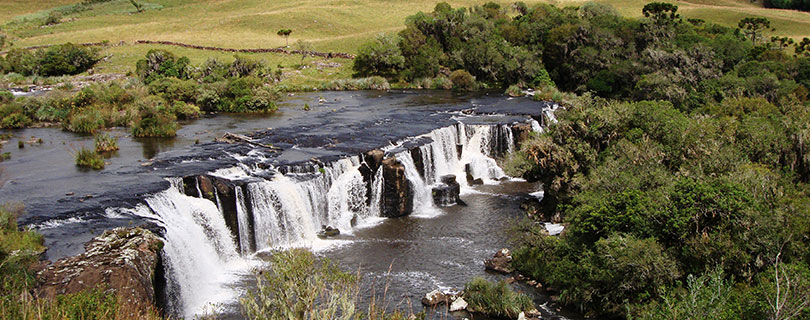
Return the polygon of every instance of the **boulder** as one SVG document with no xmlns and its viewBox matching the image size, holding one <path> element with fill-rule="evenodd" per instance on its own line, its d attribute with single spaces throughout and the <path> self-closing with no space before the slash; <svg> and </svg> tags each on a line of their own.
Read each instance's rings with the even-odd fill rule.
<svg viewBox="0 0 810 320">
<path fill-rule="evenodd" d="M 413 209 L 412 193 L 410 184 L 405 174 L 405 168 L 396 158 L 392 157 L 382 161 L 383 176 L 382 215 L 389 218 L 401 217 L 411 214 Z"/>
<path fill-rule="evenodd" d="M 90 289 L 101 288 L 119 296 L 124 304 L 145 307 L 154 306 L 156 301 L 155 285 L 161 285 L 162 266 L 160 259 L 160 252 L 164 243 L 150 231 L 140 228 L 117 228 L 106 232 L 85 244 L 85 252 L 80 255 L 59 260 L 35 274 L 40 285 L 35 289 L 36 296 L 44 298 L 51 298 L 63 294 L 71 294 Z"/>
<path fill-rule="evenodd" d="M 434 307 L 439 305 L 448 303 L 449 299 L 448 295 L 438 290 L 433 290 L 425 295 L 421 301 L 423 305 L 430 307 Z"/>
<path fill-rule="evenodd" d="M 440 178 L 441 183 L 432 188 L 432 195 L 435 206 L 451 206 L 459 203 L 460 186 L 456 180 L 455 175 L 445 175 Z"/>
<path fill-rule="evenodd" d="M 466 310 L 468 304 L 463 298 L 459 297 L 456 300 L 451 303 L 449 311 L 452 312 Z"/>
<path fill-rule="evenodd" d="M 340 230 L 331 226 L 322 226 L 322 230 L 317 233 L 318 238 L 325 238 L 332 237 L 336 236 L 340 234 Z"/>
<path fill-rule="evenodd" d="M 511 265 L 512 259 L 511 253 L 508 249 L 504 248 L 495 253 L 493 258 L 485 260 L 484 264 L 487 270 L 496 272 L 506 274 L 512 273 L 514 270 Z"/>
</svg>

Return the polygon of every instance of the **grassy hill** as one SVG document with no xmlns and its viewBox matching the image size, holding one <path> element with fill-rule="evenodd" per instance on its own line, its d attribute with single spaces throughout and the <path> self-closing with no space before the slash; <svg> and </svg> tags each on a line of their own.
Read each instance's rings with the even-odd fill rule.
<svg viewBox="0 0 810 320">
<path fill-rule="evenodd" d="M 49 0 L 39 1 L 3 0 L 0 4 L 0 24 L 4 33 L 8 34 L 15 47 L 72 42 L 77 43 L 107 40 L 114 44 L 124 41 L 125 45 L 105 49 L 112 57 L 99 65 L 95 70 L 102 72 L 125 72 L 133 69 L 135 61 L 151 48 L 160 46 L 132 45 L 135 40 L 163 40 L 210 46 L 237 48 L 279 47 L 285 45 L 285 38 L 275 35 L 279 28 L 291 28 L 290 44 L 301 38 L 312 42 L 316 50 L 325 51 L 355 52 L 360 44 L 381 32 L 395 32 L 403 28 L 404 19 L 415 12 L 432 10 L 437 0 L 203 0 L 139 0 L 147 10 L 138 14 L 128 0 L 114 0 L 87 6 L 82 12 L 74 6 L 79 0 Z M 692 0 L 688 1 L 676 1 L 683 16 L 734 25 L 743 17 L 755 15 L 769 18 L 777 29 L 774 34 L 800 39 L 810 35 L 810 13 L 762 8 L 759 4 L 744 0 Z M 344 61 L 343 67 L 301 71 L 299 79 L 332 78 L 344 77 L 349 74 L 348 61 Z M 648 0 L 602 0 L 617 8 L 623 14 L 629 16 L 641 16 L 641 9 Z M 219 56 L 227 60 L 233 54 L 219 54 L 208 51 L 172 48 L 176 53 L 189 56 L 195 64 L 210 56 Z M 278 54 L 254 54 L 254 56 L 267 60 L 273 65 L 292 65 L 301 59 Z M 54 10 L 68 12 L 62 15 L 62 23 L 49 26 L 42 25 L 47 16 Z M 454 6 L 468 6 L 485 3 L 484 0 L 447 1 Z M 579 0 L 551 1 L 559 6 L 576 5 L 586 2 Z M 496 1 L 506 6 L 515 1 Z M 531 5 L 540 1 L 524 1 Z"/>
</svg>

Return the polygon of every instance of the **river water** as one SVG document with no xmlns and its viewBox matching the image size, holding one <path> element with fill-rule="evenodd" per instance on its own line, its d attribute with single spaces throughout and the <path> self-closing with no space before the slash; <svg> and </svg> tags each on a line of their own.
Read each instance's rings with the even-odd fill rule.
<svg viewBox="0 0 810 320">
<path fill-rule="evenodd" d="M 421 311 L 420 297 L 434 289 L 459 289 L 475 275 L 497 280 L 505 277 L 484 272 L 483 260 L 508 243 L 509 226 L 521 217 L 520 202 L 539 190 L 540 186 L 504 176 L 495 159 L 514 150 L 511 124 L 528 123 L 537 130 L 549 105 L 524 99 L 510 99 L 498 96 L 460 96 L 445 92 L 322 92 L 289 96 L 274 115 L 214 115 L 183 123 L 175 139 L 134 139 L 123 128 L 109 131 L 119 138 L 120 150 L 109 158 L 107 167 L 99 172 L 75 168 L 71 153 L 81 146 L 92 147 L 92 138 L 49 128 L 3 131 L 14 135 L 2 149 L 12 158 L 0 163 L 0 199 L 24 202 L 28 212 L 20 221 L 44 234 L 50 260 L 80 253 L 84 242 L 112 227 L 141 225 L 160 233 L 167 243 L 164 252 L 168 277 L 168 308 L 174 315 L 191 318 L 212 308 L 224 318 L 241 319 L 237 299 L 254 285 L 251 270 L 263 266 L 262 251 L 303 245 L 351 270 L 361 270 L 367 285 L 388 281 L 390 307 Z M 388 220 L 380 217 L 381 169 L 366 181 L 357 169 L 365 163 L 359 154 L 377 148 L 402 163 L 414 196 L 412 215 Z M 217 193 L 214 201 L 202 198 L 198 184 L 196 195 L 189 194 L 185 177 L 206 175 L 233 186 L 238 227 L 229 227 L 223 216 L 226 204 Z M 430 189 L 444 174 L 456 174 L 466 206 L 438 207 L 431 202 Z M 234 145 L 210 142 L 226 132 L 252 135 L 254 141 L 279 147 L 279 152 L 242 144 Z M 314 236 L 321 224 L 338 227 L 343 235 L 324 241 Z M 485 185 L 467 186 L 464 165 L 470 166 L 472 175 L 483 180 Z M 551 306 L 543 311 L 548 318 L 577 317 Z M 539 305 L 545 306 L 549 297 L 524 287 Z M 18 150 L 17 140 L 33 142 Z M 446 317 L 431 312 L 431 317 Z"/>
</svg>

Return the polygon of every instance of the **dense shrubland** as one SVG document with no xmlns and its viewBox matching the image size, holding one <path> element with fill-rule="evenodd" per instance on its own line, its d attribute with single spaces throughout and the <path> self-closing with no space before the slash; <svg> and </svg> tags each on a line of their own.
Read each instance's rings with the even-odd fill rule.
<svg viewBox="0 0 810 320">
<path fill-rule="evenodd" d="M 809 153 L 806 144 L 809 119 L 807 96 L 809 58 L 769 42 L 753 45 L 746 35 L 705 23 L 685 24 L 671 20 L 670 28 L 650 33 L 642 56 L 627 54 L 606 65 L 608 71 L 583 70 L 576 62 L 564 67 L 572 78 L 560 78 L 560 70 L 550 69 L 551 76 L 561 88 L 585 92 L 603 78 L 606 89 L 594 94 L 636 101 L 621 101 L 593 96 L 593 92 L 565 100 L 565 108 L 548 131 L 527 141 L 506 167 L 513 173 L 544 183 L 543 215 L 570 224 L 561 237 L 549 237 L 535 223 L 522 224 L 514 253 L 516 268 L 561 291 L 561 301 L 591 315 L 653 319 L 793 319 L 810 317 L 809 275 L 810 251 Z M 589 13 L 587 7 L 552 11 L 569 15 L 620 21 L 611 15 Z M 643 71 L 645 55 L 663 66 L 649 74 L 626 73 Z M 637 78 L 636 84 L 621 85 L 620 81 Z M 691 56 L 686 46 L 704 52 Z M 607 56 L 604 51 L 594 51 L 594 58 Z M 647 21 L 628 21 L 642 28 Z M 675 69 L 668 61 L 681 61 Z M 637 68 L 621 69 L 626 63 Z M 576 48 L 569 57 L 577 58 Z"/>
<path fill-rule="evenodd" d="M 514 252 L 514 267 L 560 292 L 560 301 L 587 314 L 604 318 L 681 319 L 796 319 L 810 317 L 810 199 L 810 151 L 807 146 L 810 118 L 808 94 L 810 83 L 809 45 L 789 45 L 789 40 L 767 37 L 767 23 L 754 18 L 741 23 L 742 31 L 696 20 L 682 21 L 673 5 L 652 4 L 645 7 L 645 19 L 620 18 L 610 7 L 590 3 L 577 8 L 516 5 L 513 17 L 493 3 L 474 9 L 452 9 L 441 3 L 432 13 L 412 15 L 400 37 L 399 49 L 406 61 L 434 61 L 433 67 L 419 70 L 402 68 L 394 76 L 407 80 L 466 71 L 482 86 L 515 84 L 508 92 L 537 86 L 536 99 L 557 101 L 565 106 L 556 117 L 561 120 L 525 143 L 505 165 L 508 173 L 543 182 L 545 193 L 540 216 L 568 224 L 562 236 L 549 237 L 540 224 L 521 223 Z M 541 63 L 534 73 L 512 74 L 499 58 L 506 49 L 534 56 Z M 495 42 L 489 50 L 475 47 L 476 37 L 483 33 Z"/>
<path fill-rule="evenodd" d="M 738 92 L 765 97 L 771 102 L 797 90 L 800 96 L 810 84 L 810 59 L 793 59 L 792 54 L 805 55 L 810 46 L 790 45 L 789 39 L 775 38 L 770 41 L 760 33 L 769 29 L 757 29 L 752 43 L 749 31 L 731 28 L 696 19 L 682 20 L 677 13 L 677 6 L 653 5 L 645 7 L 645 19 L 622 18 L 611 6 L 588 2 L 579 7 L 560 8 L 543 4 L 530 8 L 521 2 L 506 8 L 494 3 L 472 8 L 453 8 L 445 3 L 439 3 L 432 12 L 413 15 L 406 20 L 406 28 L 397 35 L 382 35 L 362 47 L 353 67 L 358 76 L 380 75 L 395 80 L 420 83 L 424 78 L 449 77 L 455 70 L 465 70 L 483 87 L 518 85 L 523 88 L 555 85 L 562 91 L 580 93 L 591 92 L 600 97 L 631 100 L 661 99 L 671 101 L 678 107 L 693 108 Z"/>
<path fill-rule="evenodd" d="M 69 43 L 58 45 L 43 49 L 32 51 L 21 49 L 14 49 L 8 52 L 4 57 L 0 57 L 0 73 L 16 73 L 28 76 L 32 75 L 43 76 L 50 76 L 73 75 L 84 72 L 93 67 L 100 59 L 97 49 Z"/>
</svg>

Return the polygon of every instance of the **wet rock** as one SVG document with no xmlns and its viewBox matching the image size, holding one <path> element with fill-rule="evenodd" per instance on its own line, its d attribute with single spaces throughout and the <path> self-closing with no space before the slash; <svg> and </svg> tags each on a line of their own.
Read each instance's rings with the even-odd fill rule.
<svg viewBox="0 0 810 320">
<path fill-rule="evenodd" d="M 423 157 L 421 149 L 417 147 L 418 148 L 415 148 L 411 149 L 410 153 L 415 167 L 420 176 L 424 179 L 425 177 L 425 164 L 423 160 Z"/>
<path fill-rule="evenodd" d="M 331 226 L 322 226 L 322 230 L 317 233 L 318 238 L 325 238 L 332 237 L 336 236 L 340 234 L 340 230 Z"/>
<path fill-rule="evenodd" d="M 80 255 L 59 260 L 37 273 L 37 279 L 41 284 L 34 290 L 38 297 L 51 298 L 61 294 L 70 294 L 90 289 L 101 288 L 118 295 L 125 304 L 146 307 L 154 305 L 156 300 L 155 287 L 157 281 L 166 281 L 158 276 L 162 268 L 160 260 L 160 252 L 164 243 L 148 230 L 137 228 L 117 228 L 106 232 L 85 244 L 85 252 Z"/>
<path fill-rule="evenodd" d="M 514 140 L 514 145 L 517 146 L 528 139 L 532 130 L 531 124 L 527 123 L 514 124 L 516 125 L 511 126 L 512 133 Z"/>
<path fill-rule="evenodd" d="M 441 183 L 432 189 L 432 195 L 435 206 L 451 206 L 456 204 L 459 202 L 460 186 L 456 180 L 455 175 L 445 175 L 440 178 Z"/>
<path fill-rule="evenodd" d="M 466 310 L 468 304 L 463 298 L 459 297 L 458 297 L 451 303 L 449 311 L 452 312 Z"/>
<path fill-rule="evenodd" d="M 185 194 L 192 197 L 201 197 L 200 193 L 197 188 L 197 177 L 195 176 L 189 176 L 182 179 L 183 183 L 183 189 L 184 194 Z"/>
<path fill-rule="evenodd" d="M 487 270 L 496 272 L 506 274 L 512 273 L 514 270 L 511 265 L 512 259 L 511 253 L 508 249 L 504 248 L 495 253 L 493 258 L 485 260 L 484 264 Z"/>
<path fill-rule="evenodd" d="M 479 178 L 472 180 L 471 186 L 472 185 L 483 185 L 484 183 L 484 181 L 480 178 Z"/>
<path fill-rule="evenodd" d="M 439 305 L 448 303 L 449 299 L 448 295 L 438 290 L 435 290 L 428 293 L 423 297 L 421 301 L 423 305 L 430 307 L 434 307 Z"/>
<path fill-rule="evenodd" d="M 362 154 L 362 162 L 358 170 L 360 172 L 366 187 L 366 197 L 367 205 L 371 205 L 373 180 L 377 171 L 382 164 L 384 153 L 382 150 L 372 150 Z"/>
<path fill-rule="evenodd" d="M 413 197 L 410 184 L 405 175 L 405 167 L 395 158 L 391 157 L 382 161 L 383 176 L 383 182 L 382 209 L 382 216 L 391 218 L 400 217 L 408 215 L 412 212 L 413 208 L 412 197 Z"/>
<path fill-rule="evenodd" d="M 202 197 L 216 203 L 214 187 L 211 179 L 205 176 L 199 176 L 197 179 L 199 184 L 199 188 L 201 193 L 201 197 Z"/>
<path fill-rule="evenodd" d="M 234 189 L 236 186 L 225 180 L 217 178 L 211 178 L 211 179 L 216 190 L 215 198 L 219 198 L 215 202 L 218 206 L 222 214 L 227 226 L 231 232 L 237 245 L 241 243 L 240 239 L 238 219 L 237 204 L 236 193 Z"/>
</svg>

